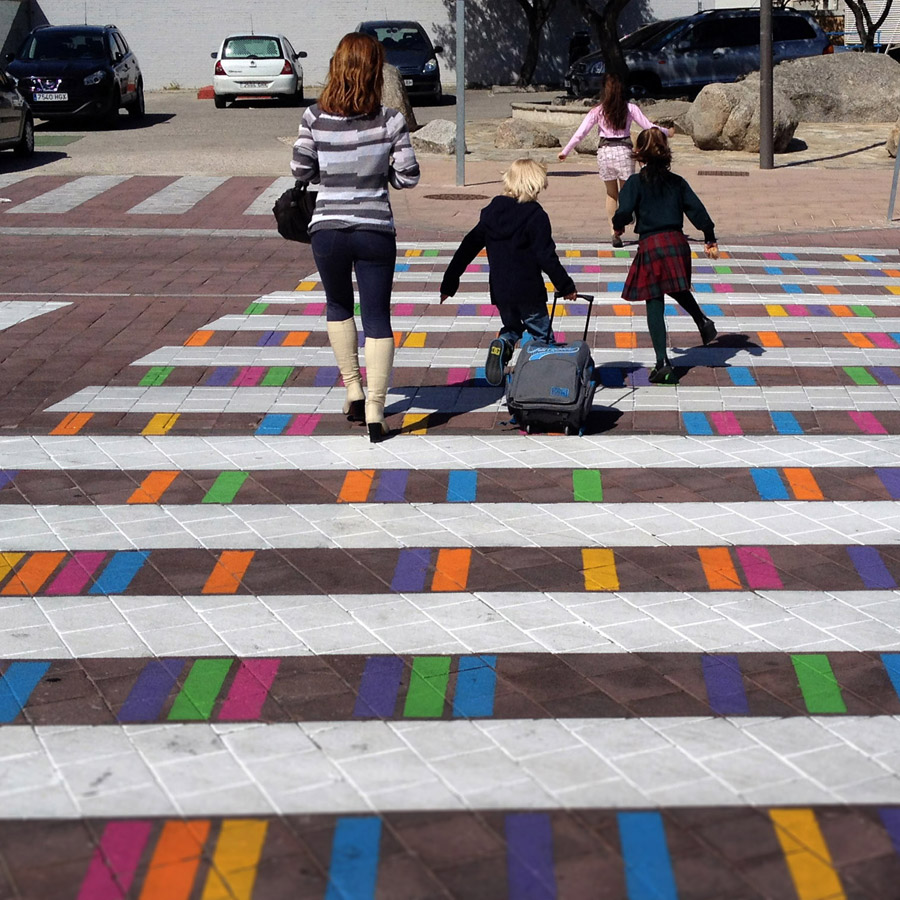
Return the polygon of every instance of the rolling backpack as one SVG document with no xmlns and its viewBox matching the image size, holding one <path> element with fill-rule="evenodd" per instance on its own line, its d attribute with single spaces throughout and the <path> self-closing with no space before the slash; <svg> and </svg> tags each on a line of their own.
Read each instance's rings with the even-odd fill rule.
<svg viewBox="0 0 900 900">
<path fill-rule="evenodd" d="M 586 341 L 594 296 L 579 293 L 578 297 L 588 301 L 588 311 L 582 340 L 560 344 L 552 344 L 531 340 L 522 347 L 513 372 L 509 377 L 507 389 L 507 407 L 518 425 L 528 433 L 538 430 L 563 431 L 567 434 L 583 434 L 586 421 L 591 409 L 596 386 L 594 378 L 594 363 L 589 346 Z M 554 297 L 550 320 L 552 326 L 557 300 L 561 295 L 557 292 Z"/>
</svg>

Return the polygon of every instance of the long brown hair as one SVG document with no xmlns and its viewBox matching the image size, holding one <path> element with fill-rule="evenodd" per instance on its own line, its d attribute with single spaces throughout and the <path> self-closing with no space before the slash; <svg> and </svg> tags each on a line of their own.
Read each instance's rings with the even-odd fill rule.
<svg viewBox="0 0 900 900">
<path fill-rule="evenodd" d="M 640 176 L 651 182 L 660 180 L 671 169 L 672 155 L 666 134 L 661 129 L 654 127 L 640 132 L 637 138 L 633 155 L 636 160 L 644 166 Z"/>
<path fill-rule="evenodd" d="M 604 81 L 604 89 L 600 105 L 606 122 L 614 129 L 621 130 L 626 127 L 628 108 L 624 85 L 621 79 L 614 75 L 606 74 Z"/>
<path fill-rule="evenodd" d="M 317 101 L 320 109 L 327 113 L 342 116 L 367 115 L 376 112 L 380 108 L 383 82 L 383 67 L 385 56 L 383 46 L 375 38 L 365 34 L 353 32 L 345 35 L 338 44 L 330 62 L 326 84 Z"/>
</svg>

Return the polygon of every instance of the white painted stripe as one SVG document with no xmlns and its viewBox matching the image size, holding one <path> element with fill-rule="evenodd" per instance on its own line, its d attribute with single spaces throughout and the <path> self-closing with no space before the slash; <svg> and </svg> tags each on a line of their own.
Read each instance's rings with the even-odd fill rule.
<svg viewBox="0 0 900 900">
<path fill-rule="evenodd" d="M 173 215 L 186 213 L 209 194 L 229 179 L 225 177 L 195 176 L 183 176 L 127 211 L 131 214 Z"/>
<path fill-rule="evenodd" d="M 398 810 L 637 808 L 704 805 L 727 806 L 900 803 L 899 718 L 844 716 L 777 720 L 769 718 L 372 721 L 226 726 L 203 723 L 140 726 L 6 727 L 0 734 L 5 779 L 0 814 L 6 819 L 122 816 L 124 800 L 143 815 L 173 816 L 389 812 Z"/>
<path fill-rule="evenodd" d="M 136 435 L 92 436 L 0 435 L 0 469 L 64 470 L 109 469 L 120 471 L 162 470 L 259 471 L 274 469 L 321 470 L 372 469 L 473 470 L 501 468 L 648 468 L 677 467 L 711 469 L 748 466 L 785 467 L 900 467 L 900 435 L 765 435 L 715 436 L 598 434 L 575 438 L 488 433 L 468 435 L 422 435 L 413 440 L 394 439 L 373 446 L 361 435 L 284 436 L 205 436 L 171 435 L 155 437 Z"/>
<path fill-rule="evenodd" d="M 32 176 L 26 173 L 8 173 L 0 175 L 0 189 L 6 188 L 22 181 Z"/>
<path fill-rule="evenodd" d="M 257 504 L 48 506 L 19 504 L 4 506 L 0 530 L 0 551 L 187 548 L 198 547 L 217 549 L 467 547 L 634 547 L 766 545 L 837 545 L 900 544 L 897 501 L 781 501 L 587 504 L 553 503 Z"/>
<path fill-rule="evenodd" d="M 244 215 L 259 216 L 265 215 L 272 216 L 272 208 L 276 199 L 287 190 L 293 187 L 295 183 L 295 179 L 291 177 L 281 177 L 276 180 L 258 196 L 244 212 Z"/>
<path fill-rule="evenodd" d="M 517 591 L 513 592 L 303 595 L 73 596 L 22 598 L 0 596 L 0 658 L 107 658 L 233 655 L 244 657 L 349 654 L 564 653 L 699 652 L 896 652 L 900 647 L 897 625 L 898 591 L 554 592 Z"/>
<path fill-rule="evenodd" d="M 0 330 L 4 330 L 20 323 L 70 305 L 66 302 L 0 301 Z"/>
<path fill-rule="evenodd" d="M 67 212 L 75 208 L 115 186 L 129 180 L 132 176 L 93 175 L 79 177 L 72 181 L 7 210 L 9 214 L 17 213 L 28 214 L 53 214 Z"/>
</svg>

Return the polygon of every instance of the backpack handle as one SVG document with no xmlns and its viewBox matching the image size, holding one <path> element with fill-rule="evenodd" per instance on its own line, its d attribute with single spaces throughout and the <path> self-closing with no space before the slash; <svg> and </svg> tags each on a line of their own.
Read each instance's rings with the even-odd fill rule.
<svg viewBox="0 0 900 900">
<path fill-rule="evenodd" d="M 585 342 L 587 339 L 589 322 L 591 317 L 594 295 L 581 293 L 577 293 L 576 298 L 582 299 L 588 301 L 588 311 L 585 323 L 583 338 Z M 550 324 L 552 328 L 554 318 L 558 299 L 565 296 L 561 291 L 555 291 L 554 295 L 552 308 L 550 316 Z"/>
</svg>

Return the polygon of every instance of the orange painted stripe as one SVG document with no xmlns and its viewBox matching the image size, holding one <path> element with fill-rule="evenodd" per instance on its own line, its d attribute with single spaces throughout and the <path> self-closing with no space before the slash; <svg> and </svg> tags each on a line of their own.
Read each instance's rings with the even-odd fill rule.
<svg viewBox="0 0 900 900">
<path fill-rule="evenodd" d="M 363 470 L 359 471 L 351 471 L 346 474 L 337 502 L 350 503 L 362 503 L 367 501 L 374 477 L 375 470 Z"/>
<path fill-rule="evenodd" d="M 205 820 L 187 821 L 167 821 L 161 833 L 146 874 L 139 900 L 188 900 L 192 892 L 203 849 L 210 830 L 210 822 Z"/>
<path fill-rule="evenodd" d="M 710 590 L 739 590 L 743 588 L 732 560 L 730 550 L 724 546 L 714 548 L 698 548 L 698 553 Z"/>
<path fill-rule="evenodd" d="M 204 346 L 212 337 L 215 331 L 208 330 L 197 330 L 185 342 L 184 346 Z"/>
<path fill-rule="evenodd" d="M 202 590 L 202 594 L 234 594 L 240 586 L 240 582 L 247 570 L 255 554 L 255 551 L 223 551 Z"/>
<path fill-rule="evenodd" d="M 2 594 L 19 596 L 34 595 L 39 591 L 41 587 L 66 556 L 66 552 L 34 552 L 29 558 L 17 571 L 2 590 Z"/>
<path fill-rule="evenodd" d="M 93 413 L 82 413 L 70 413 L 53 429 L 49 433 L 52 435 L 72 435 L 77 434 L 86 423 L 93 417 Z"/>
<path fill-rule="evenodd" d="M 596 255 L 600 258 L 613 258 L 614 256 L 613 252 L 609 250 L 598 250 Z"/>
<path fill-rule="evenodd" d="M 835 305 L 831 307 L 832 314 L 837 317 L 853 317 L 853 313 L 848 306 L 842 305 Z"/>
<path fill-rule="evenodd" d="M 400 347 L 403 335 L 403 333 L 394 331 L 393 334 L 394 343 L 396 348 Z"/>
<path fill-rule="evenodd" d="M 433 591 L 459 591 L 466 590 L 468 576 L 471 559 L 471 550 L 466 548 L 459 549 L 441 549 L 438 553 L 431 589 Z"/>
<path fill-rule="evenodd" d="M 158 503 L 165 492 L 171 485 L 178 475 L 178 471 L 156 471 L 149 474 L 127 500 L 128 504 Z"/>
<path fill-rule="evenodd" d="M 478 252 L 477 257 L 486 257 L 487 253 L 486 249 Z"/>
<path fill-rule="evenodd" d="M 873 348 L 874 346 L 873 342 L 863 334 L 853 332 L 855 333 L 842 333 L 851 345 L 858 348 Z"/>
<path fill-rule="evenodd" d="M 282 346 L 297 347 L 303 346 L 306 342 L 311 332 L 303 331 L 292 331 L 287 333 L 281 345 Z"/>
<path fill-rule="evenodd" d="M 758 332 L 759 341 L 762 346 L 769 347 L 783 347 L 784 345 L 779 335 L 775 332 Z"/>
<path fill-rule="evenodd" d="M 613 307 L 614 314 L 617 316 L 631 316 L 633 313 L 631 305 L 619 304 L 614 304 Z"/>
<path fill-rule="evenodd" d="M 825 500 L 824 496 L 811 471 L 805 468 L 785 468 L 784 472 L 796 500 Z"/>
<path fill-rule="evenodd" d="M 884 269 L 884 274 L 889 277 L 896 278 L 900 278 L 900 270 L 888 269 Z"/>
<path fill-rule="evenodd" d="M 635 332 L 615 332 L 615 344 L 616 348 L 624 349 L 637 348 L 637 337 Z"/>
<path fill-rule="evenodd" d="M 839 289 L 833 285 L 817 285 L 818 290 L 822 293 L 832 295 L 840 293 Z"/>
</svg>

